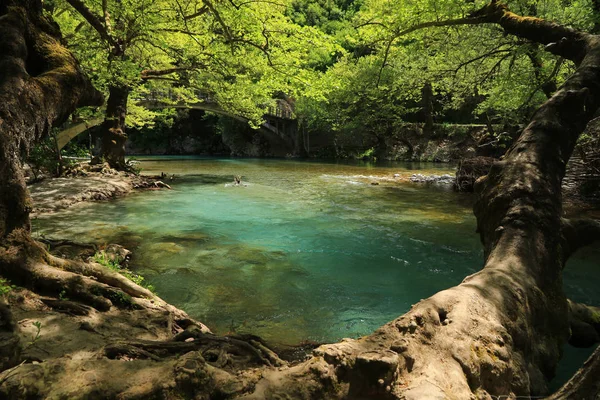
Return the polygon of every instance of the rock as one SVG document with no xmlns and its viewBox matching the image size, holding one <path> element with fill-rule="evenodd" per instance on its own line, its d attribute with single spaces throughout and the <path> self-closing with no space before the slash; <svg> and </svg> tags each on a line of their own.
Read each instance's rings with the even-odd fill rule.
<svg viewBox="0 0 600 400">
<path fill-rule="evenodd" d="M 122 246 L 117 244 L 109 244 L 104 251 L 104 252 L 110 261 L 116 262 L 122 265 L 126 265 L 131 257 L 131 252 Z"/>
<path fill-rule="evenodd" d="M 172 242 L 162 242 L 156 243 L 151 245 L 149 249 L 150 252 L 154 253 L 173 254 L 177 254 L 183 252 L 184 248 L 176 243 Z"/>
<path fill-rule="evenodd" d="M 433 175 L 413 174 L 410 178 L 411 181 L 417 183 L 437 184 L 444 185 L 453 185 L 455 181 L 455 177 L 451 175 L 447 174 L 441 175 Z"/>
<path fill-rule="evenodd" d="M 94 333 L 98 333 L 95 328 L 91 325 L 91 323 L 87 321 L 82 321 L 79 327 L 80 330 L 83 330 Z"/>
</svg>

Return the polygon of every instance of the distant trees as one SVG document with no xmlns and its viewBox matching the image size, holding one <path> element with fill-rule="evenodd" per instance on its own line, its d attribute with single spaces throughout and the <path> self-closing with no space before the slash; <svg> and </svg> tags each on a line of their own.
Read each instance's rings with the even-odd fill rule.
<svg viewBox="0 0 600 400">
<path fill-rule="evenodd" d="M 197 102 L 196 91 L 208 92 L 225 109 L 248 118 L 257 126 L 275 91 L 294 91 L 293 87 L 310 78 L 310 73 L 297 70 L 309 61 L 311 55 L 302 49 L 302 43 L 312 42 L 317 48 L 329 46 L 318 31 L 293 25 L 283 15 L 286 9 L 285 2 L 279 4 L 269 3 L 268 8 L 260 1 L 240 2 L 226 2 L 167 0 L 105 0 L 101 2 L 88 0 L 52 0 L 50 9 L 62 28 L 68 45 L 82 61 L 85 68 L 98 86 L 107 93 L 105 120 L 101 127 L 102 143 L 102 156 L 115 168 L 125 168 L 125 124 L 141 126 L 152 121 L 157 113 L 135 106 L 135 99 L 149 93 L 160 96 L 169 91 L 182 101 Z M 167 103 L 174 101 L 165 97 Z"/>
<path fill-rule="evenodd" d="M 428 29 L 414 31 L 407 28 L 422 23 L 462 17 L 470 5 L 453 2 L 437 3 L 422 1 L 413 2 L 366 0 L 356 13 L 352 13 L 343 30 L 344 42 L 339 42 L 349 50 L 339 57 L 339 61 L 322 75 L 320 84 L 326 94 L 323 100 L 299 100 L 299 110 L 320 108 L 320 115 L 313 117 L 307 115 L 307 123 L 310 129 L 323 129 L 326 125 L 341 137 L 359 135 L 381 136 L 382 128 L 392 134 L 403 121 L 427 121 L 426 115 L 433 116 L 434 122 L 525 123 L 539 105 L 552 95 L 574 70 L 574 64 L 567 59 L 548 53 L 542 46 L 512 35 L 507 35 L 495 26 L 483 25 L 475 27 L 430 25 Z M 521 1 L 512 2 L 511 6 L 519 13 L 546 18 L 587 31 L 591 30 L 599 18 L 593 11 L 593 2 L 563 2 L 555 0 L 541 3 Z M 430 84 L 434 113 L 424 113 L 423 88 Z"/>
</svg>

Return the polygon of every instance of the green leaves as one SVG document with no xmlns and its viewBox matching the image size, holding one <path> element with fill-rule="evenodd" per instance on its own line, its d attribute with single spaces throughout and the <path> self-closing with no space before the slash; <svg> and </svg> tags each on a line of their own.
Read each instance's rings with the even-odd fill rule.
<svg viewBox="0 0 600 400">
<path fill-rule="evenodd" d="M 54 17 L 59 22 L 70 47 L 81 61 L 84 68 L 98 87 L 106 91 L 110 86 L 127 87 L 132 90 L 132 99 L 139 98 L 140 93 L 154 91 L 178 91 L 180 101 L 198 102 L 195 93 L 199 90 L 210 94 L 226 111 L 249 119 L 255 126 L 259 125 L 266 108 L 273 103 L 273 98 L 279 93 L 296 96 L 309 91 L 317 69 L 325 70 L 342 51 L 324 32 L 312 27 L 301 27 L 293 23 L 286 14 L 288 5 L 286 1 L 276 2 L 253 1 L 237 3 L 233 1 L 204 2 L 199 0 L 108 0 L 106 10 L 99 1 L 80 0 L 88 12 L 83 13 L 71 6 L 72 0 L 57 0 Z M 149 124 L 164 112 L 157 110 L 145 110 L 130 100 L 127 125 L 137 127 Z"/>
<path fill-rule="evenodd" d="M 151 124 L 155 118 L 172 119 L 172 110 L 145 110 L 134 100 L 150 93 L 176 93 L 179 101 L 197 102 L 197 92 L 209 94 L 228 113 L 248 119 L 254 127 L 259 125 L 267 107 L 283 94 L 297 101 L 298 113 L 306 124 L 325 129 L 354 133 L 359 130 L 379 135 L 388 132 L 421 109 L 421 88 L 428 82 L 432 84 L 438 117 L 458 111 L 472 113 L 471 120 L 490 119 L 518 122 L 526 118 L 531 109 L 545 99 L 544 88 L 550 82 L 560 85 L 571 66 L 538 48 L 506 35 L 497 27 L 488 25 L 432 27 L 399 34 L 420 23 L 461 18 L 485 4 L 485 0 L 466 2 L 454 0 L 260 0 L 243 1 L 159 0 L 108 0 L 106 9 L 96 0 L 79 0 L 99 22 L 99 28 L 70 5 L 74 0 L 54 0 L 54 18 L 59 22 L 68 43 L 98 87 L 106 90 L 110 86 L 125 86 L 132 89 L 127 125 L 138 127 Z M 550 1 L 514 0 L 508 5 L 518 13 L 535 15 L 588 30 L 599 21 L 591 0 Z"/>
</svg>

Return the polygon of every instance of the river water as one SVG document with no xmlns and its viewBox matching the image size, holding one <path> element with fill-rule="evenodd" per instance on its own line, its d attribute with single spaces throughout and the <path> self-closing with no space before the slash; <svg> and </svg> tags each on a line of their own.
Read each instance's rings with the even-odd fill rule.
<svg viewBox="0 0 600 400">
<path fill-rule="evenodd" d="M 139 160 L 145 174 L 175 174 L 171 190 L 141 192 L 110 202 L 80 204 L 59 213 L 34 220 L 35 233 L 102 244 L 119 243 L 134 251 L 131 268 L 144 276 L 160 296 L 206 324 L 217 334 L 251 332 L 278 343 L 295 344 L 304 341 L 328 342 L 364 335 L 407 311 L 411 305 L 445 288 L 455 285 L 482 267 L 482 251 L 475 229 L 471 195 L 454 193 L 448 188 L 415 184 L 406 179 L 413 173 L 454 173 L 452 166 L 429 164 L 392 164 L 373 166 L 367 163 L 349 164 L 248 159 L 211 159 L 188 157 L 147 157 Z M 599 304 L 600 298 L 596 284 L 600 279 L 600 268 L 595 267 L 598 251 L 590 250 L 582 253 L 571 262 L 565 272 L 565 289 L 573 300 Z M 242 175 L 243 186 L 232 186 L 233 175 Z M 571 352 L 579 360 L 590 352 Z"/>
</svg>

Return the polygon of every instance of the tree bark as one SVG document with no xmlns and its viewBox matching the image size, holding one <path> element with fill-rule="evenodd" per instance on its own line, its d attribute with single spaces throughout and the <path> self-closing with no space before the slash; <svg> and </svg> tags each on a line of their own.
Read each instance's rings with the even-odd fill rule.
<svg viewBox="0 0 600 400">
<path fill-rule="evenodd" d="M 43 16 L 41 2 L 37 0 L 7 0 L 0 5 L 0 95 L 0 238 L 4 238 L 18 227 L 29 231 L 29 215 L 31 203 L 26 187 L 21 165 L 21 158 L 35 142 L 47 135 L 52 125 L 64 121 L 76 107 L 86 105 L 100 105 L 103 99 L 82 74 L 74 57 L 61 46 L 58 26 Z"/>
<path fill-rule="evenodd" d="M 120 170 L 126 169 L 125 156 L 125 146 L 127 139 L 125 132 L 125 120 L 127 113 L 127 103 L 130 89 L 126 87 L 113 86 L 109 88 L 109 96 L 107 102 L 106 117 L 102 127 L 102 157 L 109 163 L 111 167 Z"/>
<path fill-rule="evenodd" d="M 425 120 L 423 131 L 424 135 L 431 136 L 433 133 L 433 127 L 434 123 L 433 114 L 434 113 L 433 106 L 433 93 L 432 86 L 430 82 L 426 82 L 423 87 L 421 91 L 422 95 L 422 107 Z"/>
<path fill-rule="evenodd" d="M 582 368 L 558 391 L 554 394 L 545 400 L 577 400 L 598 399 L 600 396 L 600 347 L 598 347 L 586 362 Z"/>
</svg>

